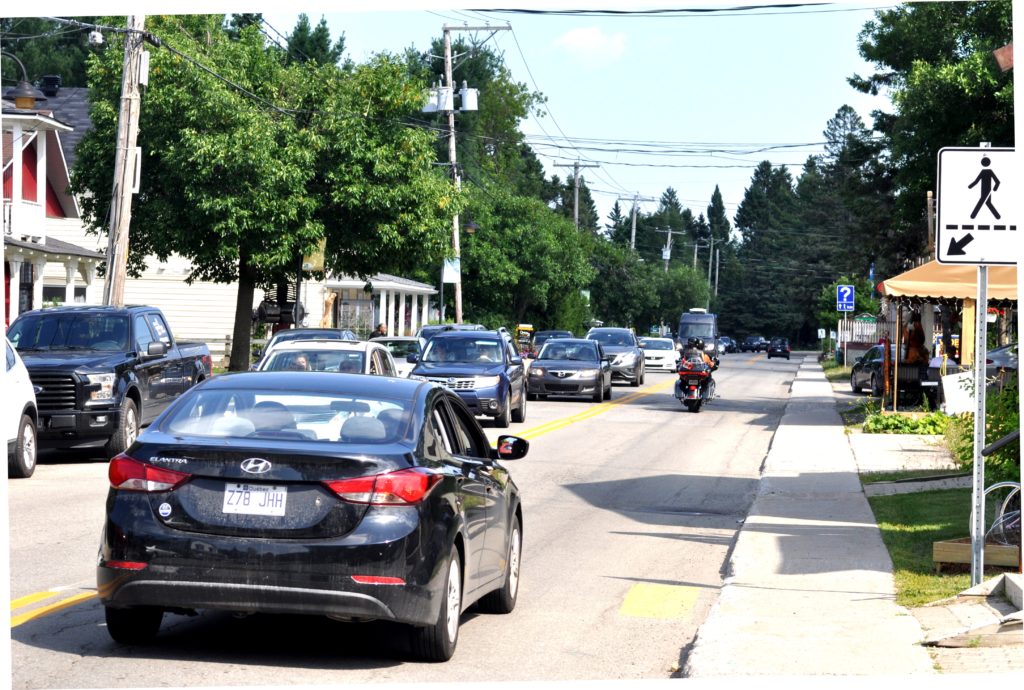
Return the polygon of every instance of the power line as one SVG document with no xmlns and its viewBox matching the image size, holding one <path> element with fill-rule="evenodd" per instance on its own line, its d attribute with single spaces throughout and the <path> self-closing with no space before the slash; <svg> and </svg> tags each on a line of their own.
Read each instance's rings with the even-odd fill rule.
<svg viewBox="0 0 1024 690">
<path fill-rule="evenodd" d="M 799 11 L 767 11 L 774 9 L 792 10 L 802 8 L 821 7 L 824 3 L 794 3 L 782 5 L 760 5 L 729 7 L 687 8 L 638 10 L 611 10 L 591 9 L 569 10 L 538 10 L 523 8 L 497 8 L 480 11 L 485 13 L 588 17 L 639 18 L 686 18 L 736 16 L 777 15 L 788 16 L 796 15 L 879 10 L 890 9 L 896 5 L 873 7 L 834 8 Z"/>
</svg>

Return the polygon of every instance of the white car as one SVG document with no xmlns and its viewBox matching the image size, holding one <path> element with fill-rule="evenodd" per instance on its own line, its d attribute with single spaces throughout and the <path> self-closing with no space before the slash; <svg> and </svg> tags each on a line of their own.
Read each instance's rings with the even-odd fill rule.
<svg viewBox="0 0 1024 690">
<path fill-rule="evenodd" d="M 681 354 L 672 338 L 645 337 L 640 339 L 644 354 L 645 365 L 646 369 L 663 369 L 673 371 L 677 370 Z"/>
<path fill-rule="evenodd" d="M 29 377 L 27 369 L 10 341 L 5 338 L 6 350 L 6 370 L 4 386 L 2 424 L 4 434 L 7 439 L 9 478 L 26 478 L 32 475 L 36 467 L 37 439 L 37 413 L 35 389 Z"/>
<path fill-rule="evenodd" d="M 374 338 L 371 342 L 381 344 L 390 351 L 394 359 L 397 370 L 400 376 L 407 377 L 417 364 L 406 361 L 409 354 L 419 355 L 421 351 L 421 340 L 417 337 L 391 336 Z"/>
<path fill-rule="evenodd" d="M 317 340 L 296 340 L 280 343 L 260 361 L 256 368 L 257 371 L 304 371 L 350 373 L 388 376 L 395 377 L 399 375 L 394 359 L 388 349 L 375 341 Z"/>
</svg>

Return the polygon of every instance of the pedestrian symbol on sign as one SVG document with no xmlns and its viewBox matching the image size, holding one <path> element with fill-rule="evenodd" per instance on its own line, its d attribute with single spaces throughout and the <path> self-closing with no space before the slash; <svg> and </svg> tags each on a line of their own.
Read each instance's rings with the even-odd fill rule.
<svg viewBox="0 0 1024 690">
<path fill-rule="evenodd" d="M 1000 215 L 992 203 L 991 196 L 999 187 L 1000 181 L 993 171 L 987 167 L 991 164 L 991 160 L 987 156 L 982 158 L 981 163 L 983 168 L 975 179 L 967 188 L 974 188 L 980 181 L 980 197 L 970 216 L 971 219 L 975 219 L 980 211 L 983 205 L 988 207 L 996 219 L 1000 219 Z"/>
</svg>

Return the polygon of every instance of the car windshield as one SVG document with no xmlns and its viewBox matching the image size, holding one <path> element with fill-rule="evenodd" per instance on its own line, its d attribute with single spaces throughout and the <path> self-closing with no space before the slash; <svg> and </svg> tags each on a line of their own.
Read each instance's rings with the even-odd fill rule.
<svg viewBox="0 0 1024 690">
<path fill-rule="evenodd" d="M 584 361 L 598 362 L 599 358 L 596 344 L 590 343 L 566 343 L 555 340 L 546 344 L 540 353 L 538 359 L 545 360 Z"/>
<path fill-rule="evenodd" d="M 633 341 L 631 337 L 628 333 L 616 331 L 597 331 L 587 335 L 588 339 L 595 340 L 605 345 L 618 346 L 625 346 L 632 345 Z"/>
<path fill-rule="evenodd" d="M 172 408 L 159 428 L 167 434 L 216 438 L 252 438 L 362 444 L 373 444 L 393 442 L 407 436 L 411 418 L 409 403 L 366 395 L 356 396 L 276 390 L 199 390 L 182 399 L 181 404 Z"/>
<path fill-rule="evenodd" d="M 674 347 L 671 341 L 654 339 L 648 339 L 642 341 L 644 348 L 650 350 L 673 350 Z"/>
<path fill-rule="evenodd" d="M 458 363 L 487 362 L 498 363 L 502 361 L 500 344 L 497 340 L 472 338 L 454 338 L 439 337 L 429 340 L 421 360 L 428 363 Z"/>
<path fill-rule="evenodd" d="M 314 371 L 348 373 L 363 373 L 365 360 L 363 351 L 321 350 L 289 350 L 284 351 L 275 350 L 269 357 L 266 363 L 260 370 L 265 371 Z"/>
<path fill-rule="evenodd" d="M 684 322 L 680 324 L 679 335 L 680 340 L 684 341 L 694 337 L 707 340 L 714 337 L 714 324 L 709 322 L 704 323 L 698 322 Z"/>
<path fill-rule="evenodd" d="M 25 316 L 17 320 L 8 331 L 8 338 L 18 350 L 78 350 L 128 352 L 128 319 L 125 315 L 72 313 L 62 314 L 49 313 L 44 316 L 38 315 Z"/>
</svg>

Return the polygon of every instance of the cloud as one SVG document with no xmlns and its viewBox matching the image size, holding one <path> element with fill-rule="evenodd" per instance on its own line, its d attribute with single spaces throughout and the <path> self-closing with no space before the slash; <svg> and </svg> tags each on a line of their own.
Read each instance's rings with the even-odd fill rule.
<svg viewBox="0 0 1024 690">
<path fill-rule="evenodd" d="M 569 58 L 583 66 L 593 68 L 601 68 L 612 64 L 620 59 L 625 53 L 626 38 L 624 33 L 606 34 L 598 27 L 590 27 L 571 30 L 554 41 L 555 47 L 565 52 Z"/>
</svg>

